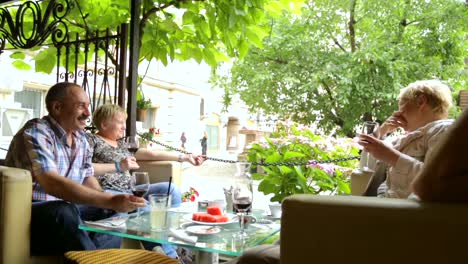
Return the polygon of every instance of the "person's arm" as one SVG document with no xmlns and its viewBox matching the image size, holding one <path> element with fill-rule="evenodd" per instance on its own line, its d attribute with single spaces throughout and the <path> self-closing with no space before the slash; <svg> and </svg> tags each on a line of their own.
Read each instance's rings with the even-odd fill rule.
<svg viewBox="0 0 468 264">
<path fill-rule="evenodd" d="M 181 154 L 170 152 L 158 151 L 154 151 L 143 148 L 140 148 L 135 154 L 136 159 L 141 160 L 152 161 L 150 160 L 159 161 L 171 161 L 188 162 L 192 164 L 197 166 L 202 164 L 206 158 L 206 157 L 202 155 L 188 154 Z"/>
<path fill-rule="evenodd" d="M 55 171 L 49 171 L 40 175 L 36 175 L 36 179 L 39 183 L 46 193 L 70 202 L 94 205 L 94 206 L 111 209 L 120 212 L 128 212 L 145 205 L 144 199 L 128 194 L 115 195 L 95 190 L 65 177 L 61 176 Z"/>
<path fill-rule="evenodd" d="M 119 172 L 118 169 L 121 172 L 126 171 L 132 169 L 139 169 L 139 166 L 135 158 L 136 157 L 129 157 L 122 159 L 118 164 L 112 163 L 92 163 L 93 168 L 95 172 L 95 175 L 103 175 L 107 173 L 112 173 Z"/>
<path fill-rule="evenodd" d="M 102 188 L 97 180 L 94 176 L 90 176 L 85 178 L 82 184 L 83 185 L 98 191 L 103 191 Z"/>
</svg>

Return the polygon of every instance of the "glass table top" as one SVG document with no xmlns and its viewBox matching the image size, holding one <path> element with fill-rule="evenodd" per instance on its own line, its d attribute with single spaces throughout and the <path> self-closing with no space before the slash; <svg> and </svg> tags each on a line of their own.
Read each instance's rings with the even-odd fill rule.
<svg viewBox="0 0 468 264">
<path fill-rule="evenodd" d="M 234 219 L 231 223 L 219 225 L 210 225 L 208 224 L 202 226 L 190 220 L 192 213 L 173 211 L 168 212 L 168 222 L 169 228 L 164 231 L 152 231 L 150 227 L 150 213 L 142 213 L 140 217 L 144 218 L 145 223 L 140 225 L 133 224 L 134 215 L 122 217 L 115 217 L 93 222 L 86 222 L 78 228 L 83 230 L 113 235 L 131 239 L 149 241 L 164 244 L 170 244 L 201 251 L 217 253 L 232 256 L 240 256 L 244 250 L 260 244 L 271 243 L 278 239 L 280 228 L 279 222 L 266 219 L 258 219 L 256 223 L 249 223 L 246 229 L 247 237 L 243 238 L 236 236 L 239 231 L 239 223 Z M 214 228 L 207 231 L 211 234 L 197 234 L 199 230 L 206 230 L 212 226 Z"/>
</svg>

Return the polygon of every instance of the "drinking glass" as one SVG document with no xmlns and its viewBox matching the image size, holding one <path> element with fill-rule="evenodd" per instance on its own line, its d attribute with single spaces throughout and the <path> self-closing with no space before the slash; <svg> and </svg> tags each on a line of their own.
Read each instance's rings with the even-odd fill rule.
<svg viewBox="0 0 468 264">
<path fill-rule="evenodd" d="M 361 132 L 360 135 L 363 134 L 370 135 L 374 133 L 378 127 L 378 123 L 377 122 L 369 121 L 365 121 L 362 126 Z M 365 165 L 363 168 L 364 171 L 372 171 L 369 167 L 369 153 L 366 153 L 365 157 L 362 158 L 365 158 Z"/>
<path fill-rule="evenodd" d="M 132 192 L 134 196 L 142 197 L 148 192 L 149 186 L 150 185 L 149 180 L 148 173 L 146 172 L 133 172 L 131 175 L 131 179 L 130 183 Z M 140 208 L 137 208 L 137 215 L 132 221 L 137 224 L 143 224 L 146 220 L 140 217 Z"/>
<path fill-rule="evenodd" d="M 234 209 L 236 210 L 239 218 L 240 230 L 237 236 L 242 237 L 246 237 L 244 217 L 246 212 L 251 208 L 253 199 L 252 180 L 250 174 L 250 163 L 246 162 L 237 162 L 236 165 L 237 171 L 234 177 L 234 181 L 232 193 L 232 200 Z"/>
<path fill-rule="evenodd" d="M 124 138 L 125 145 L 130 153 L 131 153 L 133 157 L 137 151 L 139 147 L 139 138 L 136 136 L 128 136 Z"/>
</svg>

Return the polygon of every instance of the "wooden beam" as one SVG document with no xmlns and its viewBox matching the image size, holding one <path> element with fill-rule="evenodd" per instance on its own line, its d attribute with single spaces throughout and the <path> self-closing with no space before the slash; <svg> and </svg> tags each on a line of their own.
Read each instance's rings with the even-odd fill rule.
<svg viewBox="0 0 468 264">
<path fill-rule="evenodd" d="M 127 122 L 126 131 L 128 136 L 136 135 L 136 99 L 138 79 L 139 49 L 140 39 L 140 29 L 141 0 L 129 0 L 131 7 L 130 35 L 130 45 L 128 81 L 127 89 L 128 93 L 127 110 Z"/>
</svg>

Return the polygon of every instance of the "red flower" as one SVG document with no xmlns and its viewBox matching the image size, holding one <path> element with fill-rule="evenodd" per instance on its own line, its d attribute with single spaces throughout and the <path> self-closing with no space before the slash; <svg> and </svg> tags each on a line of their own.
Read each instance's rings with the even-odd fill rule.
<svg viewBox="0 0 468 264">
<path fill-rule="evenodd" d="M 199 196 L 199 194 L 197 190 L 192 187 L 190 187 L 190 192 L 196 195 L 197 196 Z"/>
<path fill-rule="evenodd" d="M 185 202 L 190 202 L 188 201 L 194 202 L 199 195 L 198 191 L 192 187 L 191 188 L 190 186 L 189 191 L 185 192 L 182 193 L 182 201 Z"/>
</svg>

